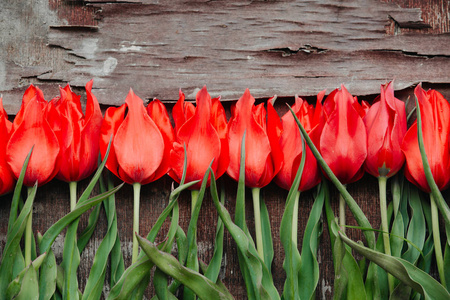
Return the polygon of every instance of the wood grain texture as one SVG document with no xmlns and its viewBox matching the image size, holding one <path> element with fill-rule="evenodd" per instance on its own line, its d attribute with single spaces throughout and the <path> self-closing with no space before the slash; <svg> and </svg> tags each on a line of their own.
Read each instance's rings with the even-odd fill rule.
<svg viewBox="0 0 450 300">
<path fill-rule="evenodd" d="M 41 0 L 21 1 L 5 0 L 0 3 L 0 32 L 0 91 L 7 112 L 12 115 L 18 111 L 22 94 L 30 83 L 37 84 L 49 99 L 58 95 L 58 84 L 71 83 L 79 94 L 88 79 L 94 78 L 94 92 L 103 106 L 122 104 L 130 86 L 142 99 L 161 98 L 169 107 L 177 100 L 179 87 L 192 99 L 197 89 L 206 83 L 212 96 L 222 95 L 222 100 L 237 100 L 248 86 L 259 102 L 275 94 L 281 96 L 275 107 L 280 114 L 286 112 L 285 102 L 293 104 L 293 94 L 300 94 L 313 103 L 315 94 L 326 88 L 330 91 L 344 82 L 351 93 L 364 100 L 373 100 L 381 83 L 395 79 L 396 96 L 403 100 L 412 95 L 412 87 L 420 81 L 425 88 L 434 87 L 450 100 L 450 45 L 448 0 L 347 1 L 185 1 L 129 1 L 97 0 L 89 1 Z M 34 210 L 33 229 L 43 232 L 69 211 L 67 184 L 55 180 L 39 189 Z M 274 270 L 276 287 L 281 291 L 285 277 L 282 267 L 284 256 L 279 239 L 279 228 L 287 192 L 271 184 L 262 190 L 271 217 L 275 251 Z M 140 232 L 147 233 L 167 203 L 172 180 L 167 176 L 142 188 Z M 117 195 L 118 224 L 127 267 L 131 262 L 132 224 L 132 188 L 126 185 Z M 235 244 L 226 232 L 223 269 L 220 277 L 238 300 L 246 298 L 245 286 L 240 274 Z M 378 189 L 374 178 L 366 174 L 361 181 L 348 187 L 375 228 L 379 226 Z M 198 239 L 200 258 L 208 262 L 211 257 L 217 216 L 211 200 L 206 198 L 200 214 Z M 321 271 L 316 299 L 330 299 L 333 289 L 333 270 L 328 232 L 325 227 L 318 253 Z M 79 271 L 80 286 L 84 287 L 95 252 L 106 230 L 106 220 L 102 212 L 97 230 L 83 255 Z M 302 194 L 299 216 L 299 237 L 301 241 L 313 198 L 313 191 Z M 0 197 L 0 252 L 5 244 L 10 195 Z M 181 196 L 181 226 L 187 230 L 190 213 L 189 192 Z M 226 206 L 233 216 L 236 185 L 231 179 L 223 177 L 228 190 Z M 54 250 L 60 262 L 62 254 L 63 234 L 54 243 Z M 253 234 L 253 217 L 251 200 L 247 206 L 248 225 Z M 354 240 L 364 239 L 357 230 L 348 230 Z M 337 211 L 337 192 L 333 189 L 333 208 Z M 80 230 L 86 226 L 88 218 L 84 215 L 80 223 Z M 351 225 L 356 225 L 348 210 L 347 218 Z M 149 286 L 146 296 L 153 295 L 153 287 Z M 88 183 L 84 180 L 80 185 L 80 190 Z M 159 241 L 168 228 L 166 223 Z M 230 101 L 225 106 L 229 115 Z"/>
<path fill-rule="evenodd" d="M 20 95 L 17 89 L 29 83 L 68 82 L 75 87 L 83 87 L 88 80 L 94 78 L 94 89 L 101 103 L 109 105 L 120 105 L 131 86 L 141 98 L 172 101 L 177 99 L 178 89 L 182 87 L 192 99 L 196 89 L 206 84 L 213 95 L 221 95 L 223 100 L 237 100 L 248 86 L 256 97 L 267 97 L 276 94 L 280 96 L 313 95 L 324 89 L 332 90 L 344 82 L 352 94 L 364 95 L 377 93 L 379 84 L 395 78 L 397 89 L 407 88 L 420 82 L 441 83 L 449 82 L 450 35 L 446 34 L 411 34 L 386 35 L 391 19 L 402 28 L 426 28 L 431 26 L 423 21 L 418 8 L 405 9 L 393 4 L 377 1 L 267 1 L 175 1 L 160 3 L 156 1 L 128 2 L 92 2 L 92 6 L 82 7 L 76 4 L 62 8 L 52 0 L 50 7 L 55 9 L 54 18 L 47 17 L 47 27 L 39 32 L 44 35 L 37 38 L 37 27 L 32 21 L 44 12 L 34 14 L 30 25 L 19 33 L 27 35 L 36 31 L 30 38 L 33 43 L 34 57 L 24 53 L 15 58 L 21 46 L 13 46 L 4 66 L 6 76 L 0 90 L 4 95 L 4 103 L 10 113 L 18 111 Z M 48 51 L 53 58 L 40 62 L 41 57 Z M 43 51 L 34 51 L 43 45 Z"/>
</svg>

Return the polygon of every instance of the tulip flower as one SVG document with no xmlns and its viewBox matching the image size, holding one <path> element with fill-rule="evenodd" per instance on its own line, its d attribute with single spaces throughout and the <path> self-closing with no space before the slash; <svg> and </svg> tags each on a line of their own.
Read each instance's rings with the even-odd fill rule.
<svg viewBox="0 0 450 300">
<path fill-rule="evenodd" d="M 197 93 L 196 100 L 196 108 L 190 103 L 184 102 L 185 97 L 181 90 L 179 99 L 173 110 L 172 114 L 175 122 L 176 134 L 176 141 L 170 156 L 172 176 L 179 183 L 183 173 L 184 158 L 184 146 L 186 147 L 187 159 L 186 182 L 189 182 L 202 179 L 210 164 L 216 178 L 218 178 L 223 175 L 227 168 L 229 159 L 228 152 L 228 143 L 226 135 L 226 128 L 227 124 L 225 110 L 220 102 L 220 98 L 211 99 L 205 86 Z M 201 185 L 201 181 L 190 188 L 197 191 Z"/>
<path fill-rule="evenodd" d="M 6 147 L 6 152 L 7 162 L 15 177 L 18 178 L 20 174 L 22 166 L 29 152 L 33 148 L 23 182 L 30 190 L 37 181 L 39 186 L 44 184 L 53 179 L 59 170 L 60 158 L 60 146 L 56 135 L 51 128 L 47 120 L 47 108 L 48 104 L 44 99 L 42 91 L 32 85 L 24 93 L 21 107 L 13 122 L 12 133 Z M 27 265 L 31 262 L 31 245 L 32 223 L 32 214 L 29 215 L 25 231 L 25 261 Z"/>
<path fill-rule="evenodd" d="M 378 178 L 379 184 L 381 221 L 382 231 L 383 229 L 384 250 L 387 255 L 391 254 L 390 248 L 389 229 L 387 215 L 386 186 L 387 179 L 397 173 L 403 166 L 405 159 L 400 147 L 407 128 L 407 121 L 405 107 L 405 103 L 394 97 L 393 83 L 391 82 L 381 87 L 381 93 L 367 113 L 364 119 L 367 131 L 367 157 L 365 163 L 365 170 L 372 175 Z M 388 274 L 390 293 L 394 288 L 394 281 L 392 276 Z"/>
<path fill-rule="evenodd" d="M 446 99 L 438 92 L 434 90 L 424 91 L 419 84 L 415 89 L 415 94 L 421 113 L 421 117 L 423 144 L 432 176 L 439 190 L 445 190 L 450 184 L 450 173 L 448 172 L 450 164 L 449 142 L 450 126 L 450 105 Z M 418 141 L 418 126 L 417 121 L 408 130 L 402 142 L 401 148 L 405 155 L 406 161 L 405 175 L 408 180 L 423 190 L 429 193 L 431 191 L 426 178 Z M 430 201 L 432 221 L 434 245 L 437 264 L 441 283 L 446 286 L 442 249 L 440 240 L 439 217 L 436 201 L 432 193 L 430 195 Z"/>
<path fill-rule="evenodd" d="M 450 162 L 450 153 L 448 149 L 449 144 L 450 122 L 450 105 L 446 99 L 438 92 L 434 90 L 424 91 L 420 85 L 416 87 L 415 92 L 421 111 L 422 119 L 422 128 L 425 149 L 433 176 L 436 183 L 440 190 L 446 189 L 450 183 L 450 174 L 448 170 Z M 417 121 L 408 130 L 402 142 L 401 148 L 406 157 L 406 164 L 405 175 L 407 179 L 423 190 L 429 193 L 430 191 L 425 175 L 421 159 L 417 137 Z"/>
<path fill-rule="evenodd" d="M 11 134 L 12 124 L 8 119 L 6 112 L 3 107 L 2 99 L 0 96 L 0 195 L 5 194 L 13 190 L 14 184 L 14 176 L 7 163 L 6 158 L 6 146 Z"/>
<path fill-rule="evenodd" d="M 230 177 L 238 182 L 239 176 L 240 157 L 242 140 L 245 131 L 245 184 L 252 189 L 253 202 L 254 206 L 255 222 L 257 249 L 259 254 L 262 259 L 264 258 L 264 253 L 261 228 L 260 188 L 266 186 L 276 175 L 280 170 L 282 165 L 283 157 L 279 142 L 282 130 L 280 120 L 273 106 L 272 100 L 275 98 L 270 99 L 267 104 L 267 112 L 268 116 L 266 124 L 266 111 L 263 104 L 254 107 L 255 99 L 251 96 L 250 92 L 247 88 L 243 95 L 236 103 L 232 111 L 232 116 L 228 124 L 228 135 L 230 162 L 227 172 Z M 265 261 L 270 270 L 270 261 Z M 261 205 L 263 210 L 266 205 Z"/>
<path fill-rule="evenodd" d="M 401 144 L 407 128 L 407 122 L 404 102 L 394 97 L 394 91 L 391 83 L 381 87 L 381 92 L 379 101 L 373 104 L 366 115 L 364 119 L 367 130 L 367 157 L 365 163 L 365 170 L 372 175 L 376 177 L 390 177 L 396 174 L 402 167 L 405 160 L 404 154 L 401 150 Z"/>
<path fill-rule="evenodd" d="M 275 179 L 275 182 L 284 189 L 289 190 L 296 174 L 302 155 L 302 138 L 296 122 L 290 110 L 282 118 L 282 132 L 280 140 L 280 146 L 283 153 L 283 162 L 282 167 Z M 321 102 L 324 95 L 324 91 L 317 96 L 316 108 L 300 98 L 296 96 L 295 103 L 292 107 L 292 109 L 307 131 L 309 135 L 316 145 L 319 143 L 320 132 L 319 127 L 321 108 Z M 305 164 L 300 182 L 299 191 L 305 191 L 315 186 L 320 182 L 321 176 L 316 160 L 309 147 L 307 147 Z"/>
<path fill-rule="evenodd" d="M 101 156 L 104 157 L 112 135 L 112 143 L 106 164 L 107 168 L 123 181 L 133 185 L 134 191 L 134 214 L 133 231 L 139 234 L 139 215 L 140 189 L 141 185 L 155 181 L 168 172 L 169 168 L 168 154 L 172 148 L 173 138 L 173 130 L 170 124 L 167 112 L 163 104 L 158 100 L 154 100 L 146 110 L 141 99 L 130 90 L 124 105 L 117 108 L 111 107 L 107 109 L 101 128 L 100 145 Z M 133 240 L 133 251 L 132 262 L 136 261 L 138 253 L 138 243 L 135 234 Z M 126 109 L 128 109 L 127 115 L 125 116 Z"/>
<path fill-rule="evenodd" d="M 39 185 L 43 185 L 55 177 L 59 169 L 60 159 L 60 146 L 56 135 L 50 126 L 47 120 L 47 109 L 48 103 L 45 101 L 41 90 L 31 85 L 24 94 L 22 105 L 13 123 L 13 128 L 11 137 L 7 145 L 7 161 L 16 178 L 18 179 L 24 160 L 33 146 L 33 152 L 30 159 L 24 179 L 24 185 L 31 187 L 37 181 Z"/>
<path fill-rule="evenodd" d="M 365 111 L 353 96 L 346 89 L 343 84 L 340 90 L 334 90 L 324 101 L 322 113 L 322 119 L 323 129 L 320 138 L 319 148 L 324 160 L 342 184 L 347 184 L 359 180 L 364 174 L 363 165 L 367 155 L 366 140 L 367 142 L 366 129 L 362 117 L 365 113 Z M 345 225 L 345 200 L 340 196 L 340 221 L 341 225 Z"/>
<path fill-rule="evenodd" d="M 61 151 L 61 164 L 58 172 L 55 178 L 68 182 L 70 187 L 71 210 L 75 209 L 76 201 L 76 188 L 77 182 L 87 177 L 93 173 L 97 166 L 99 150 L 99 143 L 92 142 L 99 139 L 102 120 L 102 114 L 96 98 L 91 92 L 93 83 L 92 80 L 86 84 L 86 93 L 87 97 L 86 108 L 86 114 L 84 115 L 81 107 L 80 96 L 74 94 L 68 84 L 64 89 L 60 88 L 60 97 L 55 98 L 49 103 L 48 114 L 48 119 L 50 124 L 57 136 L 60 143 Z"/>
</svg>

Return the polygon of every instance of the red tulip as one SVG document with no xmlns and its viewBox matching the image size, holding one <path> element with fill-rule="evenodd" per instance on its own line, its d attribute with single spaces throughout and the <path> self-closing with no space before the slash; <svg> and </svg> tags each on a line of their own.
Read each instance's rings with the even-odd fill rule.
<svg viewBox="0 0 450 300">
<path fill-rule="evenodd" d="M 31 186 L 37 181 L 40 186 L 53 179 L 59 170 L 60 158 L 60 146 L 56 135 L 50 126 L 46 118 L 47 114 L 46 112 L 48 104 L 43 97 L 42 91 L 31 85 L 27 90 L 24 95 L 21 108 L 13 123 L 13 131 L 6 148 L 7 157 L 7 161 L 16 178 L 18 177 L 25 159 L 32 147 L 34 146 L 33 150 L 24 179 L 24 185 Z"/>
<path fill-rule="evenodd" d="M 239 178 L 240 154 L 242 138 L 245 131 L 246 132 L 245 145 L 245 182 L 247 186 L 257 188 L 263 187 L 269 183 L 279 171 L 281 167 L 283 159 L 283 154 L 279 145 L 279 141 L 281 134 L 281 122 L 270 100 L 268 103 L 267 114 L 268 112 L 267 127 L 266 124 L 266 111 L 263 105 L 254 106 L 255 100 L 247 89 L 243 95 L 236 103 L 232 111 L 232 116 L 228 124 L 228 136 L 230 159 L 230 163 L 227 172 L 229 176 L 237 181 Z"/>
<path fill-rule="evenodd" d="M 372 175 L 376 177 L 384 176 L 390 177 L 396 174 L 402 167 L 405 159 L 400 147 L 407 130 L 407 122 L 404 102 L 394 97 L 394 91 L 391 83 L 381 87 L 381 93 L 378 102 L 374 103 L 365 117 L 364 120 L 367 130 L 367 156 L 365 164 L 365 170 Z"/>
<path fill-rule="evenodd" d="M 449 141 L 450 127 L 450 105 L 439 92 L 432 90 L 425 92 L 420 85 L 415 88 L 415 94 L 418 100 L 421 112 L 422 120 L 422 130 L 425 150 L 433 177 L 440 190 L 447 188 L 450 182 L 449 164 L 450 162 Z M 406 159 L 406 165 L 405 174 L 407 179 L 425 191 L 430 193 L 430 190 L 425 175 L 418 143 L 417 128 L 417 121 L 408 130 L 402 142 L 401 148 L 405 155 Z"/>
<path fill-rule="evenodd" d="M 363 176 L 363 164 L 367 155 L 366 142 L 367 144 L 366 130 L 361 115 L 364 115 L 364 111 L 355 98 L 354 99 L 342 84 L 341 90 L 334 90 L 326 99 L 323 105 L 322 116 L 323 129 L 321 134 L 319 149 L 325 161 L 339 180 L 344 184 L 355 182 Z"/>
<path fill-rule="evenodd" d="M 173 109 L 173 116 L 175 121 L 176 135 L 176 140 L 170 158 L 172 166 L 171 176 L 179 182 L 183 172 L 184 158 L 184 144 L 186 147 L 187 159 L 186 182 L 188 182 L 202 179 L 212 161 L 212 169 L 217 179 L 227 170 L 229 160 L 228 151 L 228 145 L 226 137 L 226 127 L 227 125 L 225 111 L 221 103 L 219 98 L 211 99 L 205 86 L 197 93 L 196 100 L 196 108 L 190 103 L 184 103 L 184 94 L 180 92 L 180 97 Z M 200 182 L 192 187 L 192 189 L 199 189 L 202 183 Z"/>
<path fill-rule="evenodd" d="M 289 110 L 282 118 L 282 133 L 280 141 L 280 145 L 282 150 L 284 159 L 282 167 L 276 178 L 276 183 L 283 188 L 289 190 L 296 175 L 302 156 L 302 146 L 301 135 L 296 122 L 291 112 Z M 316 108 L 297 96 L 295 102 L 292 108 L 297 117 L 304 127 L 315 144 L 318 145 L 320 134 L 320 128 L 319 124 L 322 105 L 321 104 L 325 91 L 318 94 Z M 299 189 L 300 191 L 304 191 L 313 187 L 319 183 L 321 179 L 320 170 L 318 167 L 317 162 L 309 147 L 306 147 L 306 158 Z"/>
<path fill-rule="evenodd" d="M 95 142 L 99 139 L 102 120 L 102 114 L 96 98 L 91 92 L 93 81 L 91 80 L 86 86 L 87 101 L 86 106 L 86 115 L 83 114 L 80 101 L 80 97 L 73 92 L 68 84 L 64 89 L 60 88 L 60 97 L 54 99 L 50 102 L 49 115 L 49 121 L 57 135 L 60 142 L 62 159 L 60 168 L 56 177 L 61 180 L 68 182 L 72 182 L 81 180 L 87 177 L 94 172 L 97 166 L 99 150 L 99 144 Z"/>
<path fill-rule="evenodd" d="M 6 112 L 3 107 L 1 96 L 0 99 L 0 195 L 6 194 L 12 190 L 14 186 L 14 176 L 7 163 L 6 156 L 6 146 L 11 134 L 12 124 L 8 119 Z"/>
<path fill-rule="evenodd" d="M 154 119 L 149 114 L 146 110 L 141 99 L 130 90 L 124 105 L 117 108 L 111 107 L 107 109 L 106 114 L 101 127 L 100 146 L 101 157 L 104 157 L 110 140 L 111 135 L 113 135 L 112 144 L 106 165 L 107 168 L 122 180 L 130 184 L 137 183 L 142 184 L 146 184 L 156 180 L 168 172 L 169 166 L 165 156 L 168 152 L 167 147 L 171 148 L 171 143 L 169 142 L 173 137 L 167 112 L 162 104 L 156 99 L 148 110 Z M 128 107 L 128 112 L 125 117 L 125 112 Z M 157 119 L 154 115 L 158 115 Z"/>
</svg>

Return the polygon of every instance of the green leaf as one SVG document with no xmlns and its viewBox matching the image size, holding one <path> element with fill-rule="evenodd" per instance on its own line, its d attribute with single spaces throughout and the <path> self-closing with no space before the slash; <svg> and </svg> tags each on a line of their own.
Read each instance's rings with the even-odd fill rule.
<svg viewBox="0 0 450 300">
<path fill-rule="evenodd" d="M 27 155 L 18 178 L 16 184 L 12 199 L 9 218 L 7 236 L 8 236 L 17 218 L 18 208 L 20 200 L 20 195 L 22 190 L 23 182 L 26 171 L 34 146 L 33 146 Z"/>
<path fill-rule="evenodd" d="M 6 291 L 8 285 L 12 279 L 14 260 L 17 251 L 20 251 L 19 246 L 20 241 L 24 233 L 27 222 L 29 216 L 32 212 L 32 208 L 36 193 L 37 187 L 37 182 L 34 187 L 31 189 L 25 204 L 16 220 L 14 222 L 9 232 L 8 232 L 6 244 L 3 250 L 3 255 L 0 267 L 0 299 L 4 299 Z"/>
<path fill-rule="evenodd" d="M 327 182 L 324 178 L 321 184 L 324 191 L 325 209 L 332 248 L 335 275 L 334 292 L 334 299 L 366 299 L 366 292 L 363 277 L 361 270 L 356 261 L 353 257 L 350 250 L 344 245 L 338 234 L 339 230 L 339 227 L 336 222 L 335 216 L 331 207 Z M 372 279 L 371 287 L 372 285 L 377 292 L 378 281 L 378 277 L 376 273 L 371 273 Z"/>
<path fill-rule="evenodd" d="M 22 282 L 27 271 L 28 273 L 28 268 L 24 268 L 8 286 L 6 293 L 6 297 L 9 299 L 13 299 L 21 290 Z M 35 259 L 32 263 L 32 267 L 33 267 L 35 271 L 37 271 L 41 265 L 47 254 L 43 254 Z"/>
<path fill-rule="evenodd" d="M 263 246 L 264 254 L 264 262 L 270 274 L 271 272 L 271 267 L 274 255 L 272 236 L 270 221 L 268 210 L 263 197 L 260 197 L 260 209 L 261 229 Z"/>
<path fill-rule="evenodd" d="M 117 234 L 116 236 L 114 245 L 111 251 L 110 258 L 110 272 L 111 270 L 110 286 L 113 287 L 117 283 L 119 279 L 122 275 L 125 269 L 124 264 L 123 254 L 121 250 L 121 247 L 119 235 L 119 231 L 117 229 Z M 104 200 L 104 204 L 106 215 L 115 214 L 115 221 L 112 222 L 118 223 L 117 222 L 117 214 L 115 210 L 115 195 L 111 195 L 109 198 L 109 201 L 105 202 Z M 106 174 L 108 189 L 113 189 L 113 183 L 110 176 L 110 172 L 106 170 Z M 100 188 L 101 192 L 106 192 L 106 187 L 104 186 L 103 177 L 100 177 Z M 117 228 L 117 223 L 115 227 Z"/>
<path fill-rule="evenodd" d="M 319 242 L 319 238 L 322 232 L 322 223 L 321 218 L 325 197 L 325 189 L 320 188 L 310 213 L 306 226 L 302 245 L 301 260 L 299 275 L 299 287 L 300 299 L 315 299 L 315 292 L 319 279 L 319 265 L 317 259 L 317 254 Z"/>
<path fill-rule="evenodd" d="M 306 131 L 291 108 L 292 107 L 288 107 L 293 115 L 295 120 L 303 135 L 303 137 L 310 148 L 315 157 L 324 171 L 339 191 L 356 220 L 359 226 L 367 228 L 373 228 L 363 212 L 351 195 L 349 194 L 344 185 L 342 185 L 327 164 L 321 155 L 308 135 Z M 376 244 L 375 236 L 374 232 L 370 231 L 365 231 L 364 235 L 370 248 L 374 249 Z"/>
<path fill-rule="evenodd" d="M 118 236 L 117 223 L 117 219 L 114 196 L 113 195 L 102 202 L 107 207 L 106 211 L 107 220 L 108 224 L 107 231 L 95 254 L 94 258 L 82 299 L 87 300 L 100 299 L 103 289 L 106 273 L 108 258 L 116 242 Z"/>
<path fill-rule="evenodd" d="M 146 257 L 140 257 L 136 262 L 126 269 L 116 284 L 111 290 L 109 294 L 107 299 L 110 300 L 114 299 L 121 300 L 127 300 L 131 298 L 131 294 L 135 288 L 142 280 L 151 269 L 155 265 Z"/>
<path fill-rule="evenodd" d="M 55 256 L 52 250 L 50 249 L 44 260 L 40 269 L 39 280 L 39 300 L 48 300 L 52 297 L 56 290 L 57 266 Z"/>
<path fill-rule="evenodd" d="M 80 263 L 80 254 L 78 250 L 76 239 L 77 235 L 77 231 L 79 220 L 78 218 L 71 223 L 70 223 L 67 231 L 65 237 L 63 252 L 63 260 L 61 264 L 64 270 L 64 276 L 65 280 L 62 293 L 63 299 L 71 300 L 73 299 L 78 300 L 78 287 L 77 270 Z"/>
<path fill-rule="evenodd" d="M 96 227 L 100 213 L 101 208 L 101 204 L 97 204 L 94 208 L 90 214 L 88 220 L 88 224 L 81 234 L 79 236 L 77 240 L 77 245 L 79 253 L 82 253 L 90 239 Z"/>
<path fill-rule="evenodd" d="M 27 270 L 23 278 L 23 280 L 19 294 L 17 295 L 15 299 L 18 300 L 38 300 L 39 298 L 39 289 L 38 282 L 37 273 L 35 269 L 32 265 L 30 265 Z"/>
<path fill-rule="evenodd" d="M 224 229 L 224 225 L 222 221 L 219 216 L 217 223 L 217 226 L 215 238 L 214 249 L 213 256 L 204 274 L 209 279 L 214 282 L 217 282 L 221 267 L 223 255 L 223 247 Z M 220 199 L 220 201 L 223 206 L 225 202 L 225 189 L 222 185 Z"/>
<path fill-rule="evenodd" d="M 52 244 L 61 231 L 72 222 L 78 218 L 79 216 L 111 195 L 115 193 L 122 187 L 124 183 L 123 183 L 118 186 L 106 192 L 91 198 L 85 201 L 81 205 L 78 201 L 76 208 L 71 212 L 67 214 L 59 220 L 48 229 L 44 235 L 42 240 L 40 243 L 40 252 L 48 252 Z"/>
<path fill-rule="evenodd" d="M 181 265 L 176 258 L 169 254 L 159 250 L 153 243 L 138 235 L 137 237 L 141 247 L 153 263 L 163 272 L 179 281 L 184 285 L 189 288 L 202 299 L 233 299 L 232 295 L 227 290 L 213 282 L 197 272 L 195 272 Z"/>
<path fill-rule="evenodd" d="M 188 245 L 188 254 L 186 263 L 186 267 L 190 269 L 195 272 L 199 271 L 198 253 L 197 244 L 197 223 L 200 212 L 202 202 L 204 198 L 206 187 L 207 182 L 209 177 L 210 169 L 212 162 L 211 162 L 208 168 L 203 177 L 201 186 L 200 191 L 192 191 L 192 203 L 193 205 L 191 213 L 191 218 L 189 224 L 187 233 Z M 195 298 L 195 294 L 189 288 L 185 288 L 183 292 L 183 299 L 190 300 Z"/>
<path fill-rule="evenodd" d="M 413 264 L 416 263 L 421 253 L 417 249 L 416 247 L 422 250 L 425 242 L 426 234 L 426 228 L 425 219 L 422 208 L 421 200 L 419 195 L 418 190 L 415 186 L 411 186 L 409 200 L 409 204 L 411 213 L 411 217 L 409 227 L 408 225 L 407 239 L 416 246 L 415 248 L 409 243 L 407 244 L 408 250 L 401 257 Z"/>
<path fill-rule="evenodd" d="M 133 291 L 150 271 L 153 266 L 153 264 L 142 251 L 139 255 L 138 261 L 125 270 L 120 278 L 114 286 L 113 286 L 107 299 L 123 299 L 127 300 L 132 296 L 130 296 Z M 160 215 L 147 236 L 147 240 L 154 242 L 159 231 L 174 207 L 177 203 L 178 196 L 182 191 L 199 182 L 200 181 L 195 181 L 181 185 L 172 191 L 169 197 L 169 203 Z M 163 247 L 165 243 L 160 246 Z"/>
<path fill-rule="evenodd" d="M 247 293 L 255 297 L 255 299 L 279 299 L 278 292 L 274 285 L 272 277 L 264 263 L 258 254 L 253 243 L 249 239 L 246 233 L 238 226 L 233 223 L 230 215 L 224 206 L 220 203 L 216 185 L 215 177 L 213 172 L 211 172 L 211 196 L 221 219 L 235 241 L 242 259 L 239 261 L 241 270 L 246 270 L 250 285 L 246 287 L 254 290 L 247 289 Z"/>
<path fill-rule="evenodd" d="M 285 258 L 283 263 L 283 267 L 286 272 L 286 278 L 283 290 L 283 298 L 288 299 L 299 299 L 299 280 L 301 280 L 299 270 L 300 272 L 301 257 L 297 247 L 298 236 L 297 232 L 298 224 L 298 204 L 300 193 L 298 190 L 300 183 L 306 157 L 305 141 L 302 138 L 302 154 L 300 164 L 295 176 L 287 197 L 285 207 L 280 226 L 280 239 L 285 252 Z M 308 274 L 309 277 L 312 274 Z"/>
<path fill-rule="evenodd" d="M 342 240 L 354 250 L 377 264 L 405 284 L 409 286 L 419 293 L 425 296 L 426 299 L 450 299 L 450 294 L 445 289 L 445 288 L 429 275 L 407 261 L 403 259 L 390 256 L 373 250 L 354 242 L 340 232 L 339 234 Z"/>
</svg>

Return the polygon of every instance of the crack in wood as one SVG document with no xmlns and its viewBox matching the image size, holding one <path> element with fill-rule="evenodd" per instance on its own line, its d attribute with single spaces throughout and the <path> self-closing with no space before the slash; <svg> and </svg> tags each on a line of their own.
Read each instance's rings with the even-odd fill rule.
<svg viewBox="0 0 450 300">
<path fill-rule="evenodd" d="M 299 53 L 300 51 L 304 52 L 308 54 L 312 54 L 317 53 L 317 54 L 324 53 L 328 51 L 328 49 L 316 47 L 312 46 L 308 44 L 306 44 L 302 47 L 297 48 L 299 49 L 293 49 L 289 47 L 279 48 L 275 48 L 267 50 L 267 52 L 282 52 L 282 56 L 284 57 Z"/>
</svg>

